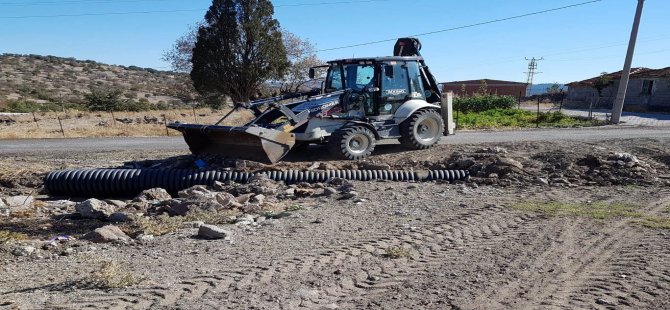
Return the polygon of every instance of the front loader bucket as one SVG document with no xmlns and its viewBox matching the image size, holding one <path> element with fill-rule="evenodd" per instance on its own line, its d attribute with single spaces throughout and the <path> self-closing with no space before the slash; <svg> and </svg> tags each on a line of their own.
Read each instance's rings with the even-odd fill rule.
<svg viewBox="0 0 670 310">
<path fill-rule="evenodd" d="M 265 163 L 274 163 L 278 161 L 286 155 L 295 143 L 295 136 L 291 133 L 259 127 L 240 127 L 207 125 L 185 124 L 174 123 L 167 126 L 167 127 L 178 130 L 183 134 L 185 141 L 188 145 L 191 152 L 197 155 L 203 154 L 220 155 L 232 158 L 236 158 L 255 161 Z"/>
</svg>

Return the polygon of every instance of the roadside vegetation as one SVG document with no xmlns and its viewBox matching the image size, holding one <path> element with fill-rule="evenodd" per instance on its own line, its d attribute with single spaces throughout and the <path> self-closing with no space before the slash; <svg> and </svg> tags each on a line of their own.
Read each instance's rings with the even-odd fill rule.
<svg viewBox="0 0 670 310">
<path fill-rule="evenodd" d="M 454 108 L 458 114 L 454 116 L 457 124 L 457 129 L 481 129 L 504 128 L 547 127 L 579 127 L 604 125 L 604 121 L 579 117 L 569 116 L 557 111 L 539 113 L 525 110 L 517 109 L 517 99 L 511 96 L 507 96 L 490 94 L 474 94 L 474 95 L 454 98 Z"/>
<path fill-rule="evenodd" d="M 595 119 L 591 119 L 580 117 L 569 116 L 557 111 L 549 112 L 541 112 L 538 117 L 538 113 L 525 110 L 513 109 L 492 109 L 479 112 L 467 112 L 459 115 L 458 120 L 458 129 L 480 129 L 503 128 L 515 128 L 520 127 L 524 128 L 533 127 L 543 127 L 581 127 L 605 125 L 604 121 Z"/>
</svg>

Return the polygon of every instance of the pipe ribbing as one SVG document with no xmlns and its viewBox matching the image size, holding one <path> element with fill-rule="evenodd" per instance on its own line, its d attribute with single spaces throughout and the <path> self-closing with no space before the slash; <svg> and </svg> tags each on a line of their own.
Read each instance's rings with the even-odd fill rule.
<svg viewBox="0 0 670 310">
<path fill-rule="evenodd" d="M 270 179 L 290 183 L 307 182 L 311 183 L 324 182 L 332 178 L 339 178 L 364 181 L 377 180 L 406 181 L 465 180 L 470 176 L 467 170 L 436 170 L 424 171 L 386 170 L 326 170 L 304 171 L 295 170 L 273 171 L 266 171 L 254 173 L 249 172 L 210 170 L 205 171 L 182 169 L 68 169 L 49 172 L 44 179 L 44 185 L 51 195 L 61 195 L 87 197 L 133 196 L 146 189 L 160 187 L 172 193 L 196 185 L 212 185 L 216 181 L 226 182 L 231 180 L 240 183 L 245 183 L 255 175 L 264 175 Z"/>
</svg>

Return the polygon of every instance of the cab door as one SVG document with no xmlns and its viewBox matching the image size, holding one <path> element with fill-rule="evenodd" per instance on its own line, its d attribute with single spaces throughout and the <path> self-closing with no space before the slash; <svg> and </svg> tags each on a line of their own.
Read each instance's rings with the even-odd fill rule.
<svg viewBox="0 0 670 310">
<path fill-rule="evenodd" d="M 380 104 L 378 107 L 378 113 L 382 115 L 394 114 L 398 107 L 406 101 L 410 91 L 407 74 L 407 69 L 404 62 L 397 61 L 393 61 L 386 64 L 382 65 L 381 74 L 381 96 Z"/>
</svg>

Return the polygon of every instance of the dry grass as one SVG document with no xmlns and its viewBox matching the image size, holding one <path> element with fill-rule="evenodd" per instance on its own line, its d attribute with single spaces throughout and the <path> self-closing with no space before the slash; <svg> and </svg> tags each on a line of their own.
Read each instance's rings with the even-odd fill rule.
<svg viewBox="0 0 670 310">
<path fill-rule="evenodd" d="M 168 234 L 174 232 L 183 227 L 185 222 L 200 221 L 209 224 L 227 224 L 231 223 L 231 216 L 235 216 L 242 213 L 237 210 L 205 211 L 206 210 L 193 210 L 188 212 L 186 216 L 175 216 L 171 217 L 165 214 L 153 217 L 131 216 L 131 221 L 122 227 L 125 232 L 131 235 L 136 235 L 141 233 L 154 235 L 158 236 Z"/>
<path fill-rule="evenodd" d="M 0 230 L 0 244 L 18 241 L 26 240 L 29 238 L 26 234 L 9 231 L 4 230 Z"/>
<path fill-rule="evenodd" d="M 98 269 L 93 272 L 91 276 L 90 282 L 96 286 L 105 289 L 122 288 L 132 286 L 141 282 L 141 279 L 124 270 L 126 267 L 114 261 L 103 261 Z"/>
<path fill-rule="evenodd" d="M 577 204 L 575 203 L 549 202 L 528 202 L 512 206 L 513 209 L 528 212 L 537 212 L 550 215 L 587 217 L 597 219 L 603 219 L 619 217 L 640 217 L 643 215 L 635 210 L 640 208 L 634 205 L 618 203 L 609 203 L 601 202 Z"/>
<path fill-rule="evenodd" d="M 648 228 L 661 229 L 670 229 L 670 218 L 664 217 L 647 217 L 637 222 L 639 223 L 643 226 Z"/>
<path fill-rule="evenodd" d="M 0 139 L 54 138 L 63 138 L 58 120 L 60 118 L 66 138 L 79 137 L 103 137 L 126 136 L 167 136 L 165 135 L 180 136 L 179 132 L 172 130 L 166 131 L 163 114 L 168 123 L 173 122 L 212 124 L 219 120 L 227 111 L 214 111 L 210 109 L 196 109 L 195 111 L 187 109 L 164 111 L 122 112 L 114 112 L 114 118 L 110 112 L 82 112 L 74 110 L 64 112 L 42 112 L 34 114 L 38 121 L 36 125 L 31 114 L 13 117 L 17 122 L 11 125 L 1 125 L 0 130 Z M 253 116 L 249 111 L 242 110 L 233 114 L 226 120 L 225 125 L 241 125 Z M 157 124 L 149 124 L 144 121 L 145 116 L 149 118 L 155 118 L 159 120 Z M 133 123 L 125 124 L 114 119 L 131 119 Z"/>
<path fill-rule="evenodd" d="M 154 217 L 132 216 L 129 224 L 123 226 L 122 229 L 127 233 L 134 235 L 141 233 L 155 235 L 164 235 L 175 231 L 182 227 L 184 222 L 184 217 L 177 216 L 173 217 L 164 214 L 159 216 Z"/>
<path fill-rule="evenodd" d="M 385 256 L 392 259 L 407 258 L 411 257 L 411 252 L 407 249 L 403 247 L 398 246 L 394 246 L 386 249 L 386 253 Z"/>
<path fill-rule="evenodd" d="M 184 217 L 184 221 L 201 221 L 208 224 L 228 224 L 232 222 L 230 217 L 239 215 L 243 212 L 236 210 L 207 211 L 201 210 L 192 210 Z"/>
</svg>

